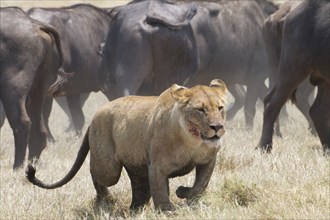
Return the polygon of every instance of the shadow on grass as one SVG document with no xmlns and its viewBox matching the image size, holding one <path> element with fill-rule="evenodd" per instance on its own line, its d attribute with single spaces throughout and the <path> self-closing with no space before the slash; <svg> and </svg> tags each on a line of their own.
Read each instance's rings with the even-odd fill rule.
<svg viewBox="0 0 330 220">
<path fill-rule="evenodd" d="M 101 201 L 97 201 L 96 197 L 95 199 L 91 200 L 87 205 L 80 207 L 74 210 L 75 214 L 76 215 L 78 219 L 85 219 L 89 220 L 100 219 L 124 218 L 126 218 L 130 215 L 128 210 L 122 209 L 118 209 L 118 206 L 117 208 L 115 202 L 112 198 L 107 198 Z"/>
<path fill-rule="evenodd" d="M 218 169 L 222 174 L 226 172 L 230 172 L 244 168 L 249 167 L 253 164 L 254 159 L 253 158 L 249 158 L 237 159 L 236 157 L 232 156 L 227 156 L 224 152 L 222 153 L 221 153 L 218 159 L 217 165 Z"/>
</svg>

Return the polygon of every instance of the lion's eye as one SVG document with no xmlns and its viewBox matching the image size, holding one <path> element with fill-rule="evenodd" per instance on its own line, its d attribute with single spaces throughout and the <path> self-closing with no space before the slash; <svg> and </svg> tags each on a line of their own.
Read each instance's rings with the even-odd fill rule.
<svg viewBox="0 0 330 220">
<path fill-rule="evenodd" d="M 220 111 L 224 110 L 223 109 L 223 106 L 219 106 L 218 109 Z"/>
<path fill-rule="evenodd" d="M 203 108 L 197 108 L 196 110 L 201 113 L 205 113 L 205 109 Z"/>
</svg>

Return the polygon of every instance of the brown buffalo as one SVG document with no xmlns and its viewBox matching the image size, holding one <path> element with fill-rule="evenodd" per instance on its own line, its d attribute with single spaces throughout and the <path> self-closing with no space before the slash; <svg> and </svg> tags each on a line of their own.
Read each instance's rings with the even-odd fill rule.
<svg viewBox="0 0 330 220">
<path fill-rule="evenodd" d="M 316 85 L 318 90 L 316 98 L 310 110 L 310 115 L 325 152 L 329 152 L 330 144 L 330 101 L 329 97 L 330 91 L 330 21 L 329 17 L 330 11 L 330 2 L 326 0 L 306 0 L 298 6 L 287 15 L 284 22 L 278 71 L 276 74 L 277 79 L 275 84 L 272 89 L 265 98 L 265 108 L 263 120 L 262 136 L 258 146 L 263 151 L 270 152 L 272 148 L 272 142 L 273 126 L 281 108 L 288 99 L 294 92 L 298 85 L 310 76 L 312 84 Z"/>
<path fill-rule="evenodd" d="M 27 144 L 29 147 L 28 159 L 38 158 L 43 150 L 46 146 L 46 140 L 47 132 L 44 123 L 43 113 L 46 96 L 47 87 L 56 79 L 58 72 L 62 72 L 62 64 L 63 60 L 59 38 L 57 31 L 53 28 L 30 19 L 21 9 L 14 7 L 0 9 L 0 99 L 3 104 L 4 110 L 14 134 L 15 144 L 15 153 L 14 170 L 22 165 L 26 154 Z"/>
</svg>

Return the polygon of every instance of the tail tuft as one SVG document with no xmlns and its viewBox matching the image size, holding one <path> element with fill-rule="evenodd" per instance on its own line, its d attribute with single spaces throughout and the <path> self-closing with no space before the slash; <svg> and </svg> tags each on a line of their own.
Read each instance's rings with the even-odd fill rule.
<svg viewBox="0 0 330 220">
<path fill-rule="evenodd" d="M 28 166 L 25 172 L 26 176 L 29 181 L 30 182 L 34 184 L 36 183 L 35 172 L 36 174 L 36 169 L 30 164 L 28 164 Z"/>
</svg>

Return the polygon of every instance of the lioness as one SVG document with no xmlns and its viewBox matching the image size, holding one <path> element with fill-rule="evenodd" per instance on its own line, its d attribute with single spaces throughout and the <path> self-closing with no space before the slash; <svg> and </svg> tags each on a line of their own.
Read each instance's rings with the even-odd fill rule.
<svg viewBox="0 0 330 220">
<path fill-rule="evenodd" d="M 214 168 L 217 154 L 220 147 L 220 139 L 224 132 L 225 113 L 224 106 L 227 89 L 225 83 L 218 79 L 211 81 L 210 86 L 197 85 L 191 88 L 187 88 L 174 84 L 157 97 L 129 96 L 114 100 L 101 107 L 95 115 L 85 136 L 75 162 L 68 174 L 59 182 L 52 184 L 46 184 L 35 178 L 35 169 L 29 164 L 27 171 L 27 177 L 30 182 L 42 188 L 53 189 L 61 186 L 69 182 L 79 170 L 90 149 L 90 170 L 98 200 L 108 195 L 107 187 L 117 183 L 124 166 L 131 180 L 132 192 L 132 198 L 131 209 L 136 209 L 149 202 L 152 195 L 155 208 L 162 210 L 174 210 L 173 206 L 169 199 L 169 185 L 168 178 L 185 175 L 196 167 L 196 177 L 193 187 L 186 187 L 180 186 L 176 191 L 177 197 L 190 199 L 203 192 L 208 184 Z"/>
</svg>

